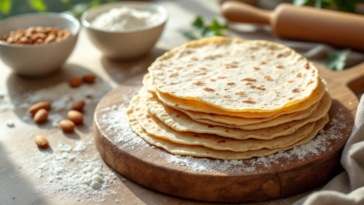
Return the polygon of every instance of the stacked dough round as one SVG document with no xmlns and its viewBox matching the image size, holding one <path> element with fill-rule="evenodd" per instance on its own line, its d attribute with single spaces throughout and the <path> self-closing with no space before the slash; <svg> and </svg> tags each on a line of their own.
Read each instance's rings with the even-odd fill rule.
<svg viewBox="0 0 364 205">
<path fill-rule="evenodd" d="M 262 41 L 247 41 L 218 37 L 213 37 L 189 43 L 170 51 L 159 58 L 153 63 L 143 81 L 144 85 L 139 94 L 132 99 L 127 113 L 131 128 L 147 142 L 174 154 L 223 159 L 244 159 L 269 155 L 281 151 L 287 150 L 305 143 L 313 139 L 329 120 L 327 113 L 331 105 L 331 99 L 326 90 L 326 84 L 319 76 L 316 68 L 302 56 L 287 47 L 272 42 Z"/>
</svg>

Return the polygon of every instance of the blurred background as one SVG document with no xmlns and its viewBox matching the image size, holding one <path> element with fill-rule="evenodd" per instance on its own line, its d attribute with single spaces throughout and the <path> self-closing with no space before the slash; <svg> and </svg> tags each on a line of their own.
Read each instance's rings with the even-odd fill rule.
<svg viewBox="0 0 364 205">
<path fill-rule="evenodd" d="M 24 13 L 37 12 L 65 12 L 77 17 L 79 17 L 86 9 L 105 3 L 117 1 L 118 0 L 0 0 L 0 19 L 15 15 Z M 258 7 L 266 9 L 274 9 L 275 6 L 282 2 L 292 3 L 300 6 L 303 5 L 307 5 L 319 8 L 333 9 L 348 12 L 364 14 L 364 0 L 239 0 Z M 219 2 L 220 3 L 225 0 L 204 0 L 213 3 Z M 184 1 L 182 0 L 172 0 L 175 1 Z"/>
</svg>

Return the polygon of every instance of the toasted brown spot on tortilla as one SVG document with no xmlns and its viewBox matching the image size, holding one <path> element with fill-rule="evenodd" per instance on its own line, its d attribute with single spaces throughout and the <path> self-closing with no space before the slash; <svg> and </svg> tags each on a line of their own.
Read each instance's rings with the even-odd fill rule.
<svg viewBox="0 0 364 205">
<path fill-rule="evenodd" d="M 258 87 L 255 89 L 263 91 L 267 89 L 264 88 L 262 87 Z"/>
<path fill-rule="evenodd" d="M 227 83 L 227 85 L 234 85 L 236 83 L 232 82 L 228 82 L 230 83 Z"/>
<path fill-rule="evenodd" d="M 260 68 L 258 67 L 254 67 L 254 70 L 260 70 Z"/>
<path fill-rule="evenodd" d="M 197 73 L 199 74 L 195 74 L 195 76 L 207 75 L 205 74 L 207 73 Z"/>
<path fill-rule="evenodd" d="M 292 100 L 292 98 L 287 98 L 290 100 Z"/>
<path fill-rule="evenodd" d="M 235 95 L 244 96 L 246 95 L 245 92 L 241 91 L 240 92 L 236 92 Z"/>
<path fill-rule="evenodd" d="M 245 78 L 240 81 L 243 81 L 256 82 L 256 79 L 250 78 Z"/>
<path fill-rule="evenodd" d="M 283 54 L 278 54 L 277 57 L 279 58 L 283 56 Z"/>
<path fill-rule="evenodd" d="M 295 88 L 297 89 L 293 89 L 292 92 L 295 93 L 299 93 L 300 92 L 299 89 Z"/>
<path fill-rule="evenodd" d="M 210 79 L 210 81 L 217 81 L 214 79 Z"/>
<path fill-rule="evenodd" d="M 281 69 L 285 67 L 281 65 L 275 67 Z"/>
<path fill-rule="evenodd" d="M 261 64 L 265 64 L 267 63 L 263 61 L 262 63 L 261 61 Z"/>
<path fill-rule="evenodd" d="M 206 88 L 203 88 L 204 91 L 209 92 L 214 92 L 215 90 L 214 89 L 205 87 Z"/>
<path fill-rule="evenodd" d="M 177 118 L 181 116 L 180 115 L 176 115 Z"/>
<path fill-rule="evenodd" d="M 207 68 L 201 67 L 198 69 L 203 70 L 207 70 Z"/>
<path fill-rule="evenodd" d="M 308 86 L 313 83 L 315 82 L 312 80 L 311 80 L 307 83 L 307 87 Z"/>
<path fill-rule="evenodd" d="M 146 119 L 147 117 L 148 119 L 152 117 L 150 115 L 146 115 Z"/>
<path fill-rule="evenodd" d="M 306 63 L 304 67 L 305 67 L 306 70 L 310 70 L 311 68 L 309 64 L 310 63 Z"/>
<path fill-rule="evenodd" d="M 171 77 L 175 77 L 179 76 L 179 73 L 174 73 L 168 76 L 171 78 Z"/>
<path fill-rule="evenodd" d="M 294 81 L 293 80 L 289 80 L 289 81 L 286 82 L 288 83 L 293 83 Z"/>
<path fill-rule="evenodd" d="M 298 77 L 302 77 L 302 75 L 303 74 L 299 73 L 295 76 Z"/>
<path fill-rule="evenodd" d="M 182 67 L 177 67 L 176 70 L 180 70 L 184 68 Z"/>
<path fill-rule="evenodd" d="M 248 82 L 250 83 L 246 83 L 245 85 L 252 85 L 254 83 Z"/>
<path fill-rule="evenodd" d="M 264 76 L 264 79 L 268 81 L 274 81 L 272 80 L 274 79 L 269 76 Z"/>
<path fill-rule="evenodd" d="M 227 77 L 225 76 L 220 76 L 216 78 L 220 79 L 225 79 Z"/>
<path fill-rule="evenodd" d="M 194 57 L 192 57 L 191 60 L 195 61 L 200 60 L 198 58 Z"/>
<path fill-rule="evenodd" d="M 241 102 L 249 104 L 255 104 L 257 102 L 253 100 L 245 100 Z"/>
<path fill-rule="evenodd" d="M 205 84 L 206 83 L 199 81 L 197 81 L 192 84 L 193 85 L 200 86 L 204 86 Z"/>
</svg>

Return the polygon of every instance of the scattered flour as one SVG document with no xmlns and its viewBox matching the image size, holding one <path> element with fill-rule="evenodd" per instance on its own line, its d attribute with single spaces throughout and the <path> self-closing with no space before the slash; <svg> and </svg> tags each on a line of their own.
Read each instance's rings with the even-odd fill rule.
<svg viewBox="0 0 364 205">
<path fill-rule="evenodd" d="M 11 128 L 15 127 L 15 124 L 13 120 L 10 119 L 6 121 L 6 125 Z"/>
<path fill-rule="evenodd" d="M 239 172 L 251 172 L 256 171 L 256 167 L 261 166 L 269 168 L 274 164 L 278 164 L 283 160 L 289 163 L 307 159 L 315 155 L 318 155 L 327 150 L 331 140 L 337 140 L 343 137 L 340 130 L 349 129 L 346 125 L 344 116 L 341 109 L 339 112 L 331 119 L 330 123 L 332 126 L 327 130 L 321 130 L 314 139 L 307 143 L 284 152 L 279 152 L 275 154 L 264 157 L 259 157 L 246 160 L 214 160 L 206 158 L 198 158 L 190 156 L 184 156 L 167 154 L 166 161 L 171 164 L 174 164 L 185 167 L 191 170 L 198 171 L 213 171 L 211 170 L 225 171 L 229 170 Z M 103 115 L 103 122 L 109 125 L 107 130 L 115 134 L 116 134 L 115 143 L 121 142 L 125 143 L 121 147 L 128 147 L 141 146 L 141 149 L 149 147 L 154 149 L 155 147 L 151 146 L 131 130 L 128 124 L 126 113 L 127 108 L 121 104 L 117 110 L 109 108 L 106 108 L 102 111 L 106 111 L 109 113 Z"/>
<path fill-rule="evenodd" d="M 163 20 L 161 14 L 148 11 L 137 10 L 126 6 L 119 8 L 114 8 L 110 10 L 95 17 L 95 19 L 91 22 L 92 27 L 104 30 L 111 31 L 125 31 L 139 29 L 147 27 L 151 27 L 158 24 Z"/>
<path fill-rule="evenodd" d="M 63 116 L 58 113 L 53 113 L 55 114 L 49 114 L 48 117 L 48 121 L 49 119 L 52 123 L 52 126 L 55 128 L 59 127 L 58 125 L 59 121 L 60 121 L 66 118 L 63 117 Z"/>
<path fill-rule="evenodd" d="M 103 201 L 105 196 L 117 193 L 108 187 L 117 178 L 116 175 L 107 168 L 105 169 L 98 157 L 98 154 L 90 155 L 81 154 L 86 148 L 84 141 L 78 141 L 74 147 L 67 144 L 60 143 L 56 148 L 50 149 L 36 153 L 32 158 L 28 164 L 30 167 L 36 165 L 31 174 L 41 179 L 46 183 L 37 188 L 37 191 L 52 194 L 60 192 L 61 194 L 61 199 L 76 194 L 80 201 L 89 200 L 98 200 Z"/>
<path fill-rule="evenodd" d="M 92 103 L 97 102 L 112 88 L 110 84 L 99 79 L 95 83 L 91 84 L 84 84 L 77 88 L 70 87 L 68 82 L 64 82 L 54 86 L 43 89 L 38 90 L 31 92 L 27 92 L 21 95 L 14 96 L 10 97 L 10 95 L 5 91 L 0 91 L 1 98 L 0 99 L 0 112 L 8 110 L 13 110 L 19 108 L 23 108 L 28 109 L 32 105 L 37 102 L 42 101 L 50 101 L 52 105 L 52 110 L 55 111 L 60 110 L 69 109 L 74 101 L 83 100 L 87 103 Z M 26 121 L 29 117 L 24 117 Z"/>
</svg>

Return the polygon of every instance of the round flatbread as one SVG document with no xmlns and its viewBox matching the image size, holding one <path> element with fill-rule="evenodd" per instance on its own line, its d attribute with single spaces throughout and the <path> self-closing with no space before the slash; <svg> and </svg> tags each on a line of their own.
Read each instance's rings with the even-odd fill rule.
<svg viewBox="0 0 364 205">
<path fill-rule="evenodd" d="M 277 126 L 262 129 L 254 130 L 245 130 L 212 125 L 195 121 L 190 118 L 184 113 L 169 107 L 158 101 L 152 94 L 147 91 L 139 93 L 144 101 L 142 102 L 138 100 L 140 102 L 135 103 L 141 111 L 145 112 L 150 112 L 150 114 L 156 117 L 165 124 L 173 129 L 177 131 L 184 132 L 204 133 L 213 134 L 225 137 L 237 139 L 241 140 L 250 138 L 267 140 L 286 135 L 289 135 L 308 123 L 308 121 L 282 124 Z"/>
<path fill-rule="evenodd" d="M 289 146 L 306 137 L 312 131 L 314 126 L 314 121 L 305 125 L 292 134 L 275 138 L 271 140 L 264 140 L 252 139 L 240 140 L 222 137 L 217 135 L 207 134 L 198 134 L 194 132 L 180 132 L 173 129 L 166 125 L 156 117 L 150 113 L 149 113 L 140 96 L 136 96 L 131 102 L 131 106 L 134 114 L 141 127 L 149 134 L 171 141 L 178 144 L 195 145 L 199 145 L 217 150 L 228 150 L 238 152 L 243 152 L 251 150 L 257 150 L 266 148 L 269 149 L 275 149 Z"/>
<path fill-rule="evenodd" d="M 142 128 L 135 117 L 132 109 L 129 108 L 127 112 L 130 127 L 136 134 L 147 142 L 152 145 L 163 149 L 173 154 L 194 156 L 199 157 L 208 157 L 218 159 L 228 160 L 247 159 L 254 157 L 261 157 L 273 154 L 277 152 L 287 150 L 298 146 L 306 143 L 315 137 L 319 130 L 321 130 L 324 126 L 329 120 L 328 115 L 316 122 L 312 132 L 308 136 L 304 138 L 292 145 L 288 147 L 277 149 L 266 149 L 256 150 L 244 152 L 237 152 L 217 150 L 210 149 L 202 146 L 198 146 L 178 144 L 172 142 L 149 134 L 144 130 Z"/>
<path fill-rule="evenodd" d="M 291 121 L 280 125 L 294 126 L 298 126 L 300 124 L 307 124 L 305 123 L 316 121 L 321 118 L 326 114 L 327 114 L 331 106 L 332 101 L 330 95 L 326 92 L 323 97 L 318 106 L 316 110 L 312 112 L 309 116 L 301 120 Z M 279 121 L 274 121 L 279 118 L 273 119 L 275 120 L 249 125 L 237 125 L 218 123 L 213 121 L 207 120 L 199 120 L 199 123 L 200 122 L 212 125 L 225 127 L 236 128 L 246 130 L 254 130 L 266 128 L 270 128 L 270 127 L 279 125 Z"/>
<path fill-rule="evenodd" d="M 310 97 L 319 84 L 318 72 L 315 66 L 302 56 L 286 46 L 272 42 L 258 40 L 254 41 L 246 41 L 221 37 L 212 37 L 188 43 L 162 55 L 149 68 L 155 88 L 161 93 L 181 99 L 199 101 L 219 109 L 231 112 L 268 112 L 277 111 L 303 101 Z"/>
<path fill-rule="evenodd" d="M 304 101 L 299 103 L 282 109 L 278 111 L 258 113 L 256 112 L 230 112 L 222 110 L 201 102 L 193 100 L 187 100 L 174 97 L 170 95 L 161 93 L 156 90 L 153 84 L 152 77 L 148 74 L 146 74 L 143 79 L 143 83 L 146 89 L 151 92 L 157 94 L 158 98 L 165 104 L 181 111 L 189 111 L 205 113 L 210 114 L 214 114 L 226 116 L 234 116 L 244 118 L 272 118 L 291 113 L 306 110 L 311 106 L 318 102 L 322 97 L 325 92 L 326 83 L 322 78 L 318 87 L 312 94 L 309 98 Z"/>
</svg>

